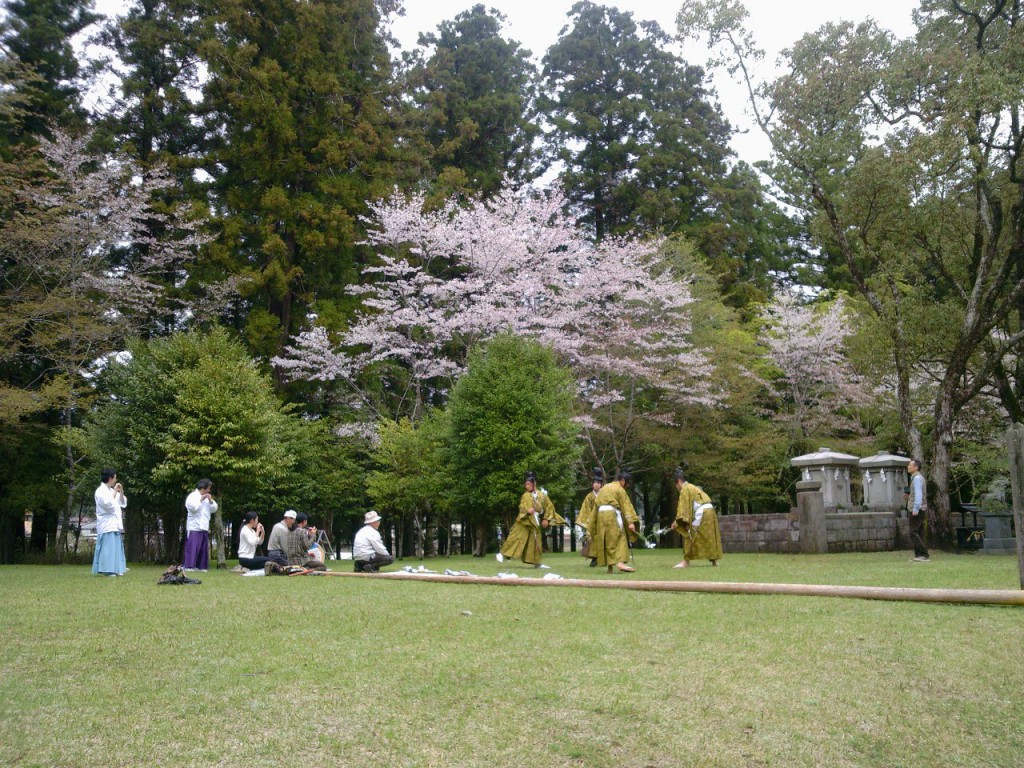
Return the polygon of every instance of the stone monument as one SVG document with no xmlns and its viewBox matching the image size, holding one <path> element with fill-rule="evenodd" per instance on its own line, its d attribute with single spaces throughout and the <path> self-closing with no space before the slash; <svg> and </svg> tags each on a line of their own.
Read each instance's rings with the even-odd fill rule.
<svg viewBox="0 0 1024 768">
<path fill-rule="evenodd" d="M 818 451 L 791 459 L 791 465 L 801 469 L 802 481 L 817 481 L 821 483 L 821 491 L 826 512 L 835 513 L 838 509 L 848 512 L 852 510 L 851 480 L 851 472 L 858 464 L 858 457 L 833 451 L 822 446 Z"/>
<path fill-rule="evenodd" d="M 861 470 L 864 508 L 868 511 L 877 512 L 902 512 L 901 516 L 905 516 L 905 503 L 904 490 L 909 481 L 906 470 L 910 458 L 884 452 L 880 452 L 872 456 L 860 459 L 858 463 Z"/>
</svg>

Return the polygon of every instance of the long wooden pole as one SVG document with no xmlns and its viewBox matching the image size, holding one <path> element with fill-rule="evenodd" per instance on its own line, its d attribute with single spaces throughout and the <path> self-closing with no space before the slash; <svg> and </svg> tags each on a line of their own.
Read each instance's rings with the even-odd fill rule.
<svg viewBox="0 0 1024 768">
<path fill-rule="evenodd" d="M 1016 605 L 1024 606 L 1024 591 L 1010 590 L 904 588 L 883 587 L 725 582 L 607 580 L 520 578 L 515 579 L 474 576 L 452 576 L 436 574 L 397 572 L 372 574 L 328 571 L 316 575 L 465 584 L 481 584 L 507 586 L 552 587 L 638 590 L 642 591 L 812 596 L 937 603 Z"/>
<path fill-rule="evenodd" d="M 1021 589 L 1024 590 L 1024 510 L 1024 464 L 1024 425 L 1015 422 L 1009 429 L 1007 435 L 1010 469 L 1013 514 L 1015 526 L 1017 555 Z"/>
</svg>

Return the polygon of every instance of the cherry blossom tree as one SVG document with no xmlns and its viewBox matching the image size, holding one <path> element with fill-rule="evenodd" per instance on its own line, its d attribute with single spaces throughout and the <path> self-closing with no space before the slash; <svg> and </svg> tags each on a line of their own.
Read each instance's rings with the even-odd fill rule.
<svg viewBox="0 0 1024 768">
<path fill-rule="evenodd" d="M 15 428 L 21 420 L 46 411 L 60 412 L 62 448 L 66 464 L 67 498 L 62 529 L 66 537 L 82 456 L 75 433 L 82 413 L 87 408 L 97 367 L 124 347 L 127 337 L 163 326 L 160 317 L 184 309 L 164 302 L 167 285 L 183 282 L 185 265 L 203 239 L 184 216 L 156 210 L 151 202 L 174 181 L 159 168 L 143 171 L 124 158 L 99 156 L 88 148 L 89 136 L 75 138 L 55 130 L 53 140 L 43 140 L 16 161 L 4 162 L 0 170 L 6 182 L 0 200 L 0 332 L 0 421 Z M 151 237 L 155 221 L 168 235 L 160 239 Z"/>
<path fill-rule="evenodd" d="M 355 407 L 372 418 L 407 415 L 416 418 L 425 404 L 443 402 L 454 379 L 463 371 L 469 349 L 503 331 L 533 338 L 553 349 L 561 362 L 575 371 L 582 405 L 578 420 L 593 448 L 595 433 L 616 433 L 614 461 L 621 461 L 632 423 L 644 417 L 671 424 L 673 406 L 685 402 L 711 403 L 715 399 L 709 383 L 710 363 L 689 341 L 691 296 L 686 283 L 659 259 L 660 242 L 608 238 L 594 245 L 565 213 L 562 196 L 506 189 L 493 198 L 463 208 L 453 201 L 440 210 L 424 212 L 424 196 L 395 197 L 372 206 L 370 239 L 380 263 L 365 270 L 368 282 L 351 290 L 361 297 L 363 310 L 351 326 L 336 337 L 317 324 L 296 338 L 286 355 L 274 361 L 293 378 L 344 383 Z M 386 402 L 376 395 L 383 389 L 393 396 Z"/>
<path fill-rule="evenodd" d="M 806 304 L 793 291 L 780 291 L 764 311 L 765 327 L 762 337 L 770 359 L 780 371 L 774 386 L 783 406 L 776 411 L 777 417 L 788 424 L 794 441 L 805 439 L 825 429 L 853 428 L 855 421 L 848 416 L 850 408 L 866 404 L 870 398 L 869 391 L 863 379 L 853 369 L 844 351 L 844 342 L 851 332 L 845 318 L 846 306 L 842 296 L 826 304 Z"/>
</svg>

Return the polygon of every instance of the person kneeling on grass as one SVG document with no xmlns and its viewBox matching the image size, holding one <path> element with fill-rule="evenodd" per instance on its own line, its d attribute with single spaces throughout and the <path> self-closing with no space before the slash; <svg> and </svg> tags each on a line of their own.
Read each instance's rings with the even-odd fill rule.
<svg viewBox="0 0 1024 768">
<path fill-rule="evenodd" d="M 263 569 L 270 558 L 257 555 L 257 547 L 264 542 L 264 529 L 258 518 L 258 513 L 250 511 L 245 514 L 243 520 L 243 525 L 240 531 L 238 550 L 239 567 L 250 570 Z"/>
<path fill-rule="evenodd" d="M 364 515 L 364 525 L 357 533 L 353 541 L 352 553 L 355 572 L 378 572 L 380 568 L 391 564 L 395 561 L 385 546 L 378 530 L 382 519 L 376 511 L 371 510 Z"/>
</svg>

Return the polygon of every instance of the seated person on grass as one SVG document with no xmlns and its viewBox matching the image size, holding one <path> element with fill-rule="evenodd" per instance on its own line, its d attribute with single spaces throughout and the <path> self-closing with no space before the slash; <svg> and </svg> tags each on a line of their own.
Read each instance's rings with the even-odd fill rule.
<svg viewBox="0 0 1024 768">
<path fill-rule="evenodd" d="M 238 550 L 238 556 L 239 566 L 248 570 L 263 569 L 270 558 L 258 555 L 257 548 L 264 542 L 264 529 L 258 518 L 258 513 L 250 511 L 245 514 L 243 520 L 243 525 L 240 531 Z"/>
<path fill-rule="evenodd" d="M 352 553 L 355 572 L 378 572 L 380 568 L 392 564 L 395 558 L 389 554 L 378 531 L 381 519 L 377 512 L 372 510 L 364 516 L 364 525 L 357 533 L 353 541 Z"/>
<path fill-rule="evenodd" d="M 299 512 L 296 517 L 295 524 L 289 532 L 287 542 L 287 549 L 288 565 L 293 566 L 301 566 L 305 568 L 315 568 L 319 570 L 324 570 L 324 564 L 310 555 L 310 549 L 312 548 L 316 533 L 316 528 L 308 525 L 308 517 L 305 513 Z"/>
<path fill-rule="evenodd" d="M 280 566 L 288 566 L 287 544 L 289 532 L 294 525 L 297 514 L 294 510 L 288 510 L 283 514 L 283 519 L 273 526 L 267 546 L 269 559 Z"/>
</svg>

